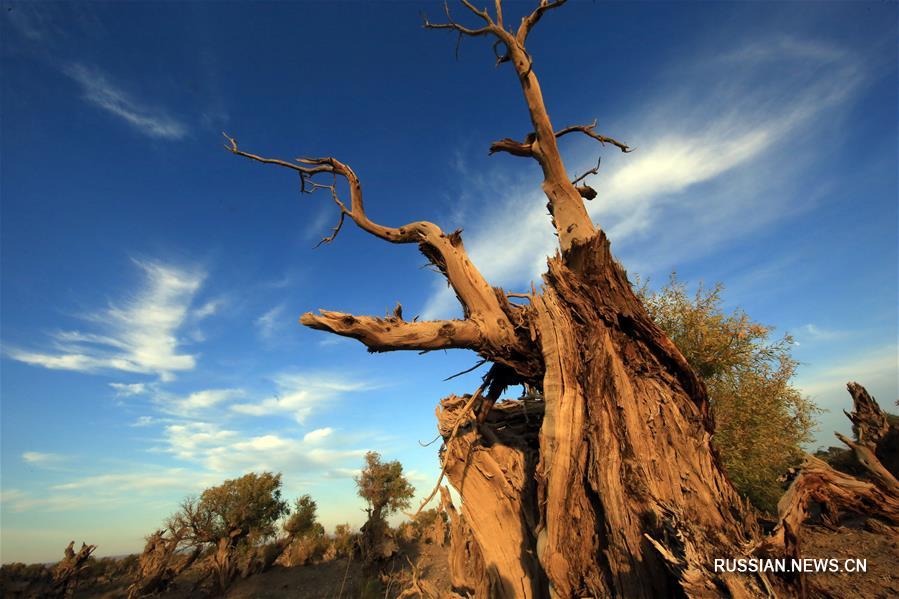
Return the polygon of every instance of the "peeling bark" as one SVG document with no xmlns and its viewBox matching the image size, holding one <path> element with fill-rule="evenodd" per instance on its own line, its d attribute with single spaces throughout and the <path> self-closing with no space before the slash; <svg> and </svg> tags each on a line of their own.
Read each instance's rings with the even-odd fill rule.
<svg viewBox="0 0 899 599">
<path fill-rule="evenodd" d="M 711 422 L 705 388 L 670 341 L 650 319 L 633 292 L 622 268 L 613 259 L 602 231 L 565 261 L 560 256 L 550 261 L 544 293 L 536 301 L 538 331 L 546 369 L 543 385 L 546 412 L 540 434 L 540 462 L 537 468 L 539 504 L 546 506 L 538 528 L 540 561 L 549 579 L 551 596 L 608 596 L 649 597 L 682 592 L 692 596 L 714 595 L 724 591 L 760 592 L 752 578 L 733 579 L 711 572 L 712 556 L 735 555 L 759 532 L 753 519 L 725 476 L 711 444 Z M 577 271 L 565 264 L 577 264 Z"/>
<path fill-rule="evenodd" d="M 536 434 L 542 414 L 542 402 L 501 402 L 490 411 L 484 424 L 478 428 L 476 420 L 462 410 L 468 398 L 451 396 L 442 401 L 438 413 L 439 428 L 446 441 L 446 448 L 442 456 L 447 477 L 462 497 L 462 515 L 472 534 L 483 559 L 492 597 L 505 598 L 529 598 L 541 596 L 542 578 L 535 550 L 534 528 L 536 517 L 533 471 L 537 459 Z M 459 417 L 466 419 L 455 435 L 451 436 Z"/>
</svg>

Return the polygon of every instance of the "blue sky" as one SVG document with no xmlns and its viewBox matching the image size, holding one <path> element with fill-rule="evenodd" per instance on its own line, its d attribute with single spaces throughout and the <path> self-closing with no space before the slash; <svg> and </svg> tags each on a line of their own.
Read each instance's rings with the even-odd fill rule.
<svg viewBox="0 0 899 599">
<path fill-rule="evenodd" d="M 2 562 L 56 560 L 70 538 L 99 544 L 98 555 L 133 552 L 184 496 L 255 468 L 282 471 L 287 495 L 313 494 L 325 526 L 364 521 L 351 477 L 369 448 L 402 461 L 421 497 L 429 492 L 438 474 L 436 447 L 418 445 L 436 436 L 434 406 L 444 395 L 474 391 L 478 373 L 442 382 L 476 361 L 470 352 L 370 355 L 356 343 L 303 328 L 295 322 L 302 312 L 323 308 L 377 316 L 402 301 L 407 316 L 446 317 L 459 311 L 445 285 L 412 246 L 390 246 L 347 225 L 333 245 L 312 249 L 337 218 L 325 196 L 300 196 L 292 174 L 234 157 L 221 147 L 223 129 L 238 138 L 243 149 L 272 156 L 333 155 L 352 166 L 362 179 L 370 218 L 388 225 L 429 218 L 448 230 L 461 226 L 472 258 L 491 282 L 520 292 L 539 279 L 546 254 L 555 250 L 536 165 L 507 155 L 486 156 L 491 140 L 525 135 L 529 123 L 515 78 L 507 68 L 497 68 L 486 40 L 464 40 L 455 60 L 453 36 L 420 28 L 422 7 L 436 20 L 443 8 L 427 3 L 2 3 L 2 136 L 0 140 L 2 319 Z M 727 304 L 795 336 L 799 386 L 824 408 L 816 445 L 833 444 L 832 430 L 847 430 L 845 381 L 858 379 L 887 407 L 897 398 L 897 3 L 577 3 L 543 19 L 528 43 L 556 127 L 599 120 L 598 130 L 638 148 L 626 156 L 605 149 L 590 213 L 610 234 L 615 252 L 629 271 L 662 283 L 673 269 L 688 283 L 723 281 Z M 563 150 L 571 173 L 592 168 L 601 150 L 591 140 L 565 139 Z M 507 15 L 519 16 L 529 5 L 509 4 Z"/>
</svg>

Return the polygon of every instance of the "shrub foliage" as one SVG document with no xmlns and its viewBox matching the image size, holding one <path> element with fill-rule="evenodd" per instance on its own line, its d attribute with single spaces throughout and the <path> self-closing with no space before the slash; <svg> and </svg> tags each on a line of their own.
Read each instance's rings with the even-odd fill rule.
<svg viewBox="0 0 899 599">
<path fill-rule="evenodd" d="M 773 338 L 773 328 L 754 321 L 740 308 L 728 313 L 722 306 L 722 284 L 707 288 L 700 286 L 692 296 L 673 273 L 668 284 L 658 291 L 649 291 L 647 284 L 638 285 L 638 293 L 653 319 L 668 335 L 707 385 L 716 426 L 713 442 L 721 455 L 726 471 L 737 489 L 762 511 L 772 512 L 783 490 L 778 478 L 801 460 L 801 445 L 811 440 L 814 416 L 818 410 L 791 382 L 799 363 L 791 355 L 793 340 L 789 335 Z"/>
</svg>

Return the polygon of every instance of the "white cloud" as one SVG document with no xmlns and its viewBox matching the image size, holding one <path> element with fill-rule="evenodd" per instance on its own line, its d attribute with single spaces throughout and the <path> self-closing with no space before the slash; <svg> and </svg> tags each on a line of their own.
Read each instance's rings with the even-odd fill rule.
<svg viewBox="0 0 899 599">
<path fill-rule="evenodd" d="M 185 397 L 178 397 L 161 400 L 164 404 L 164 408 L 166 412 L 179 415 L 187 415 L 210 408 L 237 397 L 244 395 L 243 391 L 239 389 L 210 389 L 193 392 Z"/>
<path fill-rule="evenodd" d="M 814 397 L 824 396 L 831 399 L 835 393 L 846 395 L 845 386 L 848 381 L 856 381 L 866 386 L 875 385 L 885 389 L 892 395 L 897 395 L 897 373 L 899 373 L 899 350 L 896 345 L 889 345 L 848 356 L 843 354 L 838 362 L 805 366 L 797 377 L 797 384 L 804 393 Z M 888 401 L 893 401 L 893 397 L 887 397 Z"/>
<path fill-rule="evenodd" d="M 64 72 L 81 86 L 83 97 L 86 101 L 116 116 L 141 133 L 151 138 L 175 140 L 184 138 L 188 131 L 186 126 L 160 108 L 148 106 L 130 95 L 114 82 L 102 71 L 96 67 L 75 63 L 65 68 Z"/>
<path fill-rule="evenodd" d="M 318 373 L 320 374 L 283 374 L 276 377 L 275 382 L 279 391 L 273 396 L 254 403 L 238 403 L 231 406 L 233 412 L 254 416 L 266 416 L 283 413 L 291 413 L 300 424 L 316 409 L 339 399 L 344 393 L 359 392 L 378 388 L 374 383 L 347 380 L 347 375 Z"/>
<path fill-rule="evenodd" d="M 165 428 L 166 441 L 168 445 L 168 451 L 185 460 L 193 460 L 210 447 L 222 444 L 237 436 L 238 432 L 231 430 L 221 430 L 214 424 L 203 422 L 193 422 L 189 423 L 173 424 Z"/>
<path fill-rule="evenodd" d="M 31 493 L 18 489 L 9 489 L 0 492 L 0 503 L 4 511 L 8 510 L 17 513 L 31 511 L 53 512 L 70 510 L 82 508 L 94 508 L 108 501 L 98 497 L 62 495 L 56 492 L 50 493 L 45 492 L 37 496 Z"/>
<path fill-rule="evenodd" d="M 305 434 L 302 440 L 306 443 L 314 443 L 325 439 L 333 434 L 333 429 L 329 427 L 324 428 L 316 429 Z"/>
<path fill-rule="evenodd" d="M 136 427 L 142 427 L 149 426 L 159 421 L 159 420 L 152 417 L 144 415 L 145 416 L 141 416 L 129 426 Z"/>
<path fill-rule="evenodd" d="M 147 385 L 144 383 L 127 384 L 123 383 L 109 383 L 109 386 L 115 390 L 117 396 L 124 397 L 139 395 L 141 395 L 147 392 Z"/>
<path fill-rule="evenodd" d="M 60 454 L 30 451 L 27 451 L 22 454 L 23 461 L 31 465 L 42 466 L 52 465 L 58 463 L 67 459 L 68 457 Z"/>
<path fill-rule="evenodd" d="M 245 435 L 233 430 L 224 430 L 213 424 L 200 422 L 171 425 L 165 429 L 166 451 L 183 460 L 197 463 L 210 472 L 226 475 L 264 470 L 284 472 L 303 472 L 305 476 L 315 472 L 323 473 L 358 461 L 366 450 L 348 448 L 346 439 L 337 438 L 329 428 L 313 430 L 299 438 L 288 434 L 272 432 L 260 435 Z"/>
<path fill-rule="evenodd" d="M 255 320 L 255 325 L 260 336 L 264 339 L 271 339 L 276 329 L 284 324 L 284 316 L 285 306 L 282 304 L 274 307 L 269 310 Z"/>
<path fill-rule="evenodd" d="M 58 353 L 50 353 L 14 348 L 7 349 L 7 355 L 15 360 L 47 368 L 92 372 L 110 370 L 157 375 L 164 381 L 171 380 L 176 372 L 194 369 L 196 363 L 195 356 L 178 352 L 179 339 L 175 335 L 185 320 L 190 303 L 205 278 L 203 273 L 186 271 L 169 265 L 134 260 L 146 279 L 144 285 L 128 300 L 86 317 L 101 330 L 100 334 L 77 331 L 63 331 L 52 336 Z"/>
<path fill-rule="evenodd" d="M 200 487 L 204 484 L 197 481 L 196 473 L 181 469 L 168 469 L 161 471 L 135 472 L 95 475 L 86 477 L 69 482 L 50 486 L 51 490 L 58 491 L 91 490 L 106 494 L 121 492 L 134 493 L 142 493 L 161 490 L 189 490 Z"/>
<path fill-rule="evenodd" d="M 794 337 L 799 337 L 798 343 L 804 341 L 829 341 L 839 339 L 846 337 L 849 333 L 845 331 L 828 329 L 820 327 L 812 323 L 809 323 L 802 326 L 794 333 Z"/>
<path fill-rule="evenodd" d="M 638 148 L 627 156 L 606 150 L 599 175 L 589 180 L 600 196 L 586 205 L 590 216 L 606 230 L 617 252 L 631 270 L 658 272 L 723 244 L 807 207 L 813 194 L 805 192 L 802 200 L 783 197 L 791 191 L 789 178 L 822 147 L 808 125 L 829 117 L 827 111 L 844 103 L 864 78 L 853 57 L 839 49 L 787 39 L 741 44 L 741 53 L 667 68 L 673 81 L 658 87 L 638 109 L 618 119 L 616 131 L 628 131 L 626 138 Z M 480 176 L 464 178 L 471 183 L 469 203 L 492 208 L 476 212 L 477 221 L 464 223 L 467 247 L 474 262 L 492 284 L 525 288 L 545 270 L 545 259 L 558 248 L 537 178 L 524 183 L 498 168 L 491 172 L 492 182 Z M 454 294 L 441 280 L 423 309 L 423 319 L 440 318 L 459 314 Z M 571 173 L 582 172 L 594 164 L 598 147 L 577 140 L 573 159 L 568 161 Z M 770 76 L 771 63 L 776 62 L 782 77 Z"/>
<path fill-rule="evenodd" d="M 192 315 L 194 319 L 201 320 L 217 314 L 220 309 L 224 306 L 225 300 L 221 298 L 208 301 L 198 308 L 192 311 Z"/>
</svg>

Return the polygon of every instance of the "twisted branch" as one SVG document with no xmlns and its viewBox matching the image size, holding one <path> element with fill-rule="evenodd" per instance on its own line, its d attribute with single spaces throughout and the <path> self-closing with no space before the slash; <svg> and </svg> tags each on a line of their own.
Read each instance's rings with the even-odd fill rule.
<svg viewBox="0 0 899 599">
<path fill-rule="evenodd" d="M 530 363 L 533 371 L 535 350 L 517 335 L 514 325 L 501 305 L 496 292 L 487 282 L 470 260 L 464 248 L 459 230 L 447 235 L 434 223 L 419 220 L 399 227 L 388 227 L 372 221 L 366 213 L 359 178 L 349 166 L 332 157 L 314 158 L 299 158 L 292 162 L 264 157 L 241 150 L 234 138 L 225 135 L 228 142 L 225 147 L 234 154 L 259 162 L 283 167 L 299 172 L 301 179 L 301 192 L 312 193 L 319 189 L 327 189 L 339 211 L 339 219 L 331 234 L 320 243 L 329 243 L 335 239 L 347 217 L 363 230 L 380 239 L 397 244 L 415 243 L 432 264 L 444 275 L 463 306 L 464 320 L 422 322 L 404 322 L 398 314 L 392 318 L 378 318 L 323 311 L 319 314 L 305 313 L 299 321 L 304 325 L 357 339 L 373 351 L 412 349 L 427 351 L 437 349 L 460 348 L 472 349 L 493 360 L 514 365 L 519 359 Z M 346 181 L 350 197 L 349 206 L 340 198 L 337 188 L 338 176 Z M 332 174 L 334 182 L 330 184 L 317 183 L 311 178 L 322 173 Z"/>
</svg>

